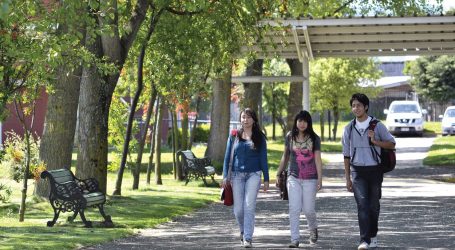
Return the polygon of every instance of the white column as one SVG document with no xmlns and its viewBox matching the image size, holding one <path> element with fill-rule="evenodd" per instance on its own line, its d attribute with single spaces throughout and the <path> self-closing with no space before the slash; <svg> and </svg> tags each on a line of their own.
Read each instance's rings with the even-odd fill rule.
<svg viewBox="0 0 455 250">
<path fill-rule="evenodd" d="M 302 64 L 303 70 L 302 69 L 304 81 L 303 79 L 303 109 L 309 111 L 310 111 L 310 98 L 309 100 L 310 94 L 310 83 L 309 79 L 310 79 L 309 65 L 309 61 L 307 56 L 305 56 L 304 55 Z"/>
</svg>

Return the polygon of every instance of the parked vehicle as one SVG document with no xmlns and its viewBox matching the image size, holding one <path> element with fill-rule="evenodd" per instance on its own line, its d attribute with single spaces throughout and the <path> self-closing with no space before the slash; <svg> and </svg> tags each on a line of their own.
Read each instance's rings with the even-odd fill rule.
<svg viewBox="0 0 455 250">
<path fill-rule="evenodd" d="M 444 115 L 440 115 L 439 117 L 442 118 L 441 126 L 442 130 L 442 136 L 451 135 L 455 135 L 455 106 L 450 106 L 445 110 Z"/>
<path fill-rule="evenodd" d="M 389 109 L 385 109 L 384 112 L 387 116 L 386 121 L 386 126 L 391 133 L 395 135 L 400 134 L 416 134 L 419 136 L 423 135 L 424 126 L 424 122 L 423 115 L 426 114 L 426 110 L 422 110 L 418 102 L 416 101 L 393 101 L 390 105 Z"/>
</svg>

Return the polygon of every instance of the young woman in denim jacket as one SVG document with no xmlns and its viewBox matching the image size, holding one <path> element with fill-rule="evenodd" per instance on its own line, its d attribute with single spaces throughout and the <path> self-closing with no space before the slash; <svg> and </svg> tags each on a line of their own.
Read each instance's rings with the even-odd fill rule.
<svg viewBox="0 0 455 250">
<path fill-rule="evenodd" d="M 233 189 L 234 205 L 234 214 L 240 229 L 241 245 L 246 248 L 252 248 L 252 238 L 254 230 L 256 201 L 261 182 L 261 174 L 263 174 L 264 185 L 263 189 L 267 192 L 269 185 L 269 177 L 267 159 L 267 154 L 266 139 L 258 124 L 257 114 L 251 109 L 247 108 L 241 112 L 240 119 L 242 128 L 232 135 L 228 139 L 224 162 L 223 175 L 223 187 L 230 181 Z M 228 173 L 229 163 L 231 159 L 231 150 L 234 150 L 233 154 L 232 173 L 228 181 Z"/>
<path fill-rule="evenodd" d="M 306 111 L 300 111 L 295 117 L 292 131 L 288 133 L 286 137 L 285 148 L 277 173 L 277 181 L 276 185 L 279 186 L 279 176 L 287 164 L 288 166 L 287 175 L 288 173 L 287 183 L 289 206 L 289 214 L 291 237 L 291 242 L 289 247 L 298 249 L 300 241 L 300 214 L 302 210 L 305 215 L 310 233 L 310 243 L 313 244 L 317 242 L 318 236 L 318 227 L 315 207 L 316 193 L 322 188 L 322 172 L 321 147 L 321 142 L 319 136 L 313 131 L 311 115 Z"/>
</svg>

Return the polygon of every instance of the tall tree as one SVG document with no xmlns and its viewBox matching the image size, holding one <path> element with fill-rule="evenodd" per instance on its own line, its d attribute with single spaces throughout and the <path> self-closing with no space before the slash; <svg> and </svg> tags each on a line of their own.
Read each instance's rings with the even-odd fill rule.
<svg viewBox="0 0 455 250">
<path fill-rule="evenodd" d="M 46 165 L 47 170 L 71 167 L 72 155 L 74 144 L 75 131 L 77 122 L 77 110 L 79 95 L 82 70 L 83 54 L 84 31 L 86 24 L 87 16 L 81 15 L 86 6 L 83 2 L 69 1 L 65 1 L 59 6 L 53 7 L 53 12 L 65 14 L 54 15 L 57 17 L 53 22 L 62 24 L 55 35 L 61 38 L 56 41 L 62 58 L 56 71 L 56 78 L 52 88 L 49 88 L 49 95 L 43 133 L 40 144 L 40 158 Z M 35 194 L 44 197 L 48 197 L 49 189 L 49 182 L 46 180 L 38 180 L 36 183 L 36 190 Z M 71 44 L 76 44 L 76 46 L 71 46 Z"/>
<path fill-rule="evenodd" d="M 163 10 L 163 8 L 160 13 L 153 13 L 149 25 L 147 34 L 145 38 L 141 43 L 139 57 L 138 56 L 137 75 L 137 83 L 136 92 L 133 99 L 129 112 L 127 127 L 123 149 L 122 157 L 118 173 L 116 184 L 113 195 L 121 195 L 121 189 L 123 177 L 123 173 L 125 168 L 129 147 L 129 143 L 131 139 L 133 123 L 133 120 L 135 115 L 138 102 L 143 89 L 143 67 L 146 53 L 146 49 L 151 36 L 154 30 Z M 133 185 L 133 189 L 138 189 L 139 177 L 140 169 L 136 168 L 133 172 L 134 181 Z"/>
<path fill-rule="evenodd" d="M 417 92 L 424 97 L 439 103 L 443 103 L 454 99 L 455 95 L 455 57 L 445 55 L 443 56 L 438 56 L 420 57 L 408 66 L 406 71 L 411 74 L 411 83 L 415 88 Z"/>
<path fill-rule="evenodd" d="M 327 59 L 319 59 L 314 62 L 312 69 L 311 88 L 314 94 L 313 102 L 322 102 L 315 107 L 326 107 L 333 112 L 334 117 L 333 138 L 336 138 L 337 128 L 338 121 L 340 117 L 340 112 L 344 110 L 347 111 L 350 109 L 348 101 L 353 93 L 358 92 L 364 92 L 371 98 L 376 96 L 379 91 L 374 86 L 370 87 L 361 86 L 368 81 L 372 82 L 380 77 L 381 73 L 372 59 L 366 58 L 345 59 L 339 58 L 329 58 Z"/>
</svg>

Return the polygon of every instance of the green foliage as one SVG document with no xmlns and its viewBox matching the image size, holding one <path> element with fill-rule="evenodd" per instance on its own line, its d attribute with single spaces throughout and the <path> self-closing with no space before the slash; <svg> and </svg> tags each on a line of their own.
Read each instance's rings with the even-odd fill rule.
<svg viewBox="0 0 455 250">
<path fill-rule="evenodd" d="M 206 124 L 201 124 L 196 127 L 194 131 L 194 142 L 200 142 L 207 143 L 208 141 L 209 136 L 210 132 L 210 125 Z"/>
<path fill-rule="evenodd" d="M 263 106 L 264 110 L 270 114 L 273 114 L 274 111 L 277 117 L 277 118 L 284 117 L 286 113 L 287 107 L 289 88 L 289 83 L 272 83 L 263 85 Z M 290 70 L 286 62 L 283 60 L 271 59 L 273 60 L 266 60 L 264 64 L 263 71 L 263 75 L 272 76 L 281 76 L 290 75 Z"/>
<path fill-rule="evenodd" d="M 406 71 L 412 75 L 411 83 L 420 95 L 436 102 L 447 102 L 454 98 L 455 94 L 455 56 L 445 56 L 438 56 L 420 57 L 416 60 L 408 65 L 407 66 Z"/>
<path fill-rule="evenodd" d="M 12 191 L 10 187 L 5 184 L 1 183 L 0 184 L 0 202 L 4 203 L 8 202 L 9 199 L 12 193 Z"/>
<path fill-rule="evenodd" d="M 6 172 L 11 178 L 17 182 L 21 181 L 24 177 L 24 172 L 25 170 L 27 153 L 26 148 L 26 144 L 25 140 L 18 135 L 13 132 L 7 132 L 7 138 L 4 144 L 4 150 L 5 152 L 2 160 L 0 164 L 2 170 Z M 28 174 L 28 178 L 33 177 L 38 177 L 40 172 L 44 170 L 45 166 L 43 162 L 39 160 L 39 140 L 35 140 L 32 136 L 31 138 L 30 157 L 30 171 Z"/>
<path fill-rule="evenodd" d="M 122 102 L 122 98 L 115 93 L 111 103 L 110 112 L 108 123 L 109 128 L 108 135 L 108 143 L 112 148 L 111 152 L 112 160 L 109 164 L 108 167 L 109 170 L 114 171 L 118 169 L 120 164 L 126 132 L 127 127 L 128 113 L 129 107 L 127 103 Z M 129 144 L 129 147 L 127 161 L 127 167 L 134 162 L 131 153 L 136 151 L 138 146 L 138 142 L 135 135 L 139 132 L 138 122 L 134 120 L 133 124 L 132 135 L 132 139 Z"/>
<path fill-rule="evenodd" d="M 371 98 L 375 97 L 380 90 L 374 87 L 366 87 L 362 85 L 367 82 L 379 79 L 381 73 L 378 69 L 375 62 L 371 59 L 365 58 L 348 59 L 340 58 L 323 58 L 314 61 L 311 66 L 312 72 L 310 81 L 312 93 L 310 97 L 313 111 L 322 111 L 327 109 L 332 110 L 349 111 L 350 109 L 348 101 L 353 93 L 358 92 L 362 92 L 366 94 Z"/>
</svg>

